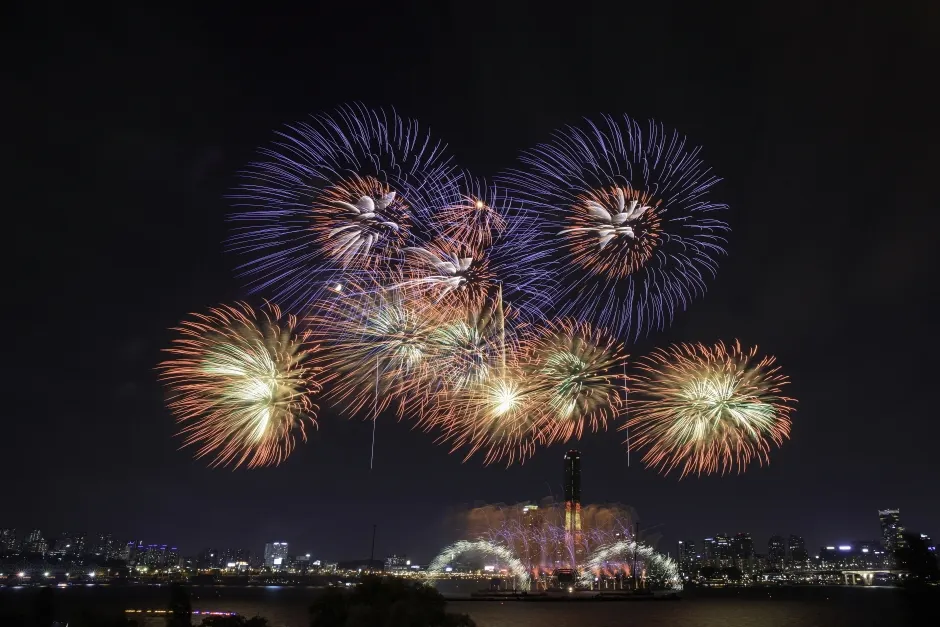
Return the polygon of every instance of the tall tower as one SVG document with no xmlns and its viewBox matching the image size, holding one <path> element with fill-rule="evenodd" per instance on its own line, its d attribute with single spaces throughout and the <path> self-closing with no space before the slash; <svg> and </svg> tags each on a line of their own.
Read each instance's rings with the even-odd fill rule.
<svg viewBox="0 0 940 627">
<path fill-rule="evenodd" d="M 898 549 L 906 548 L 906 542 L 903 535 L 906 530 L 901 523 L 898 509 L 886 509 L 878 511 L 882 534 L 885 548 L 888 553 L 893 556 L 897 553 Z"/>
<path fill-rule="evenodd" d="M 581 475 L 580 452 L 576 450 L 570 450 L 565 454 L 564 483 L 565 511 L 565 531 L 572 534 L 581 531 Z"/>
</svg>

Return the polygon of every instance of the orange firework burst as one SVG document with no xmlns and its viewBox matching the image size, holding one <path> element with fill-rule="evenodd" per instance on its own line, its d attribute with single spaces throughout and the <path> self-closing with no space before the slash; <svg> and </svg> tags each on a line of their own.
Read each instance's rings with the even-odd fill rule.
<svg viewBox="0 0 940 627">
<path fill-rule="evenodd" d="M 586 323 L 570 319 L 562 319 L 547 324 L 527 335 L 522 344 L 524 369 L 536 377 L 545 408 L 540 440 L 546 443 L 563 442 L 573 437 L 580 438 L 586 425 L 593 431 L 606 429 L 608 420 L 615 419 L 619 414 L 623 404 L 622 395 L 625 389 L 626 378 L 622 371 L 628 357 L 623 351 L 622 345 L 611 335 Z"/>
<path fill-rule="evenodd" d="M 465 461 L 478 452 L 483 451 L 485 464 L 503 460 L 510 466 L 516 460 L 523 462 L 534 454 L 542 417 L 542 408 L 534 379 L 528 375 L 513 361 L 478 384 L 461 391 L 442 395 L 431 410 L 439 414 L 430 421 L 442 426 L 443 432 L 437 441 L 451 443 L 453 452 L 466 447 Z"/>
<path fill-rule="evenodd" d="M 770 442 L 780 446 L 789 435 L 793 400 L 781 395 L 781 388 L 789 382 L 771 355 L 757 360 L 757 346 L 746 352 L 737 341 L 729 347 L 720 342 L 714 346 L 681 344 L 657 350 L 639 362 L 642 372 L 633 388 L 638 398 L 633 404 L 633 417 L 623 426 L 632 430 L 632 444 L 648 448 L 643 459 L 647 466 L 659 468 L 666 474 L 681 464 L 683 474 L 710 474 L 721 470 L 722 474 L 736 467 L 741 473 L 754 457 L 762 464 L 769 461 Z"/>
<path fill-rule="evenodd" d="M 399 415 L 403 415 L 406 408 L 417 409 L 424 401 L 428 379 L 428 357 L 437 321 L 429 312 L 421 299 L 402 289 L 388 289 L 376 284 L 361 285 L 350 282 L 334 289 L 331 297 L 320 303 L 320 311 L 307 320 L 313 334 L 327 349 L 325 356 L 328 372 L 324 380 L 332 383 L 327 395 L 341 406 L 344 413 L 354 414 L 366 408 L 371 410 L 369 420 L 374 412 L 385 410 L 393 400 L 397 402 Z"/>
<path fill-rule="evenodd" d="M 455 241 L 466 242 L 478 249 L 484 249 L 492 245 L 494 238 L 499 236 L 506 230 L 507 224 L 505 217 L 483 198 L 471 193 L 465 193 L 450 201 L 438 212 L 437 219 L 441 225 L 441 231 L 444 236 Z"/>
<path fill-rule="evenodd" d="M 308 334 L 296 332 L 297 320 L 293 315 L 283 316 L 276 305 L 266 305 L 259 314 L 245 303 L 210 309 L 208 314 L 196 314 L 175 330 L 180 334 L 166 351 L 172 356 L 158 367 L 170 393 L 169 407 L 182 426 L 183 446 L 197 446 L 196 458 L 214 454 L 213 466 L 254 467 L 279 464 L 293 451 L 296 432 L 306 441 L 305 423 L 315 426 L 316 407 L 309 397 L 321 389 L 314 378 L 320 370 L 313 358 L 317 347 L 307 344 Z"/>
<path fill-rule="evenodd" d="M 405 254 L 404 279 L 402 286 L 426 294 L 429 301 L 474 309 L 480 308 L 496 286 L 495 278 L 490 270 L 486 253 L 467 244 L 440 238 L 423 247 L 411 247 L 404 249 Z"/>
<path fill-rule="evenodd" d="M 591 194 L 578 196 L 578 204 L 573 207 L 570 216 L 571 225 L 559 233 L 565 236 L 572 251 L 574 261 L 594 273 L 606 275 L 619 280 L 635 272 L 645 265 L 653 255 L 659 241 L 661 229 L 661 220 L 658 214 L 659 201 L 654 201 L 649 194 L 629 187 L 616 186 L 608 189 L 596 190 Z"/>
<path fill-rule="evenodd" d="M 313 216 L 312 228 L 315 234 L 315 241 L 333 258 L 339 261 L 344 268 L 371 268 L 377 266 L 399 250 L 407 239 L 410 227 L 408 207 L 398 192 L 373 177 L 361 177 L 354 175 L 348 179 L 330 187 L 314 203 L 311 208 Z"/>
</svg>

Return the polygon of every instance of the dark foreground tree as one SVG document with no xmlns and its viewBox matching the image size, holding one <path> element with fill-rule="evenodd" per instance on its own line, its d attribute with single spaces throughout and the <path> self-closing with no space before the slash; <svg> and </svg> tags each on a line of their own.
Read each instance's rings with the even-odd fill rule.
<svg viewBox="0 0 940 627">
<path fill-rule="evenodd" d="M 310 608 L 311 627 L 474 627 L 474 623 L 467 615 L 446 613 L 446 600 L 434 588 L 408 583 L 400 579 L 384 579 L 376 577 L 364 578 L 358 587 L 349 593 L 338 590 L 331 590 L 316 600 Z"/>
</svg>

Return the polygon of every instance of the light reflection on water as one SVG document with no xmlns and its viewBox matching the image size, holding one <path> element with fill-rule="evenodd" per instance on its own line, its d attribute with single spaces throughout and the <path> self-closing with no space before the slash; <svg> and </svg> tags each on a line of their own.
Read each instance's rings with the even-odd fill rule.
<svg viewBox="0 0 940 627">
<path fill-rule="evenodd" d="M 940 594 L 934 594 L 927 603 L 922 599 L 916 607 L 908 596 L 892 589 L 846 588 L 821 588 L 760 589 L 707 591 L 686 591 L 681 601 L 613 602 L 486 602 L 454 600 L 449 603 L 449 611 L 470 614 L 479 627 L 656 627 L 885 627 L 910 624 L 932 625 L 940 604 Z M 272 627 L 306 627 L 309 623 L 308 606 L 321 591 L 315 588 L 268 587 L 197 587 L 191 589 L 193 609 L 236 612 L 244 616 L 264 615 Z M 168 592 L 166 588 L 131 587 L 104 589 L 73 588 L 56 592 L 56 606 L 67 607 L 70 602 L 85 603 L 91 600 L 99 607 L 165 608 Z M 0 590 L 0 606 L 20 596 L 24 602 L 37 593 L 35 589 L 18 590 Z M 471 590 L 462 585 L 453 591 L 468 595 Z M 165 624 L 162 618 L 152 625 Z"/>
</svg>

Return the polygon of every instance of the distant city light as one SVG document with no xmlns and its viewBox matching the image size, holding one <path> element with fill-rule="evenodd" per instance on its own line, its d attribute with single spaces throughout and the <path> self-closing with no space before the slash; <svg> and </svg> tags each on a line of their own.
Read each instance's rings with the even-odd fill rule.
<svg viewBox="0 0 940 627">
<path fill-rule="evenodd" d="M 838 547 L 840 551 L 851 551 L 852 549 L 853 548 L 849 545 L 841 545 Z"/>
<path fill-rule="evenodd" d="M 25 572 L 19 572 L 18 575 L 18 577 L 22 578 L 25 577 Z"/>
<path fill-rule="evenodd" d="M 453 570 L 453 568 L 449 566 L 447 567 L 445 567 L 445 572 L 452 572 Z"/>
<path fill-rule="evenodd" d="M 827 546 L 826 549 L 829 550 L 835 550 L 835 547 L 833 546 Z"/>
<path fill-rule="evenodd" d="M 867 548 L 862 548 L 862 553 L 868 553 L 869 551 L 869 549 Z"/>
</svg>

